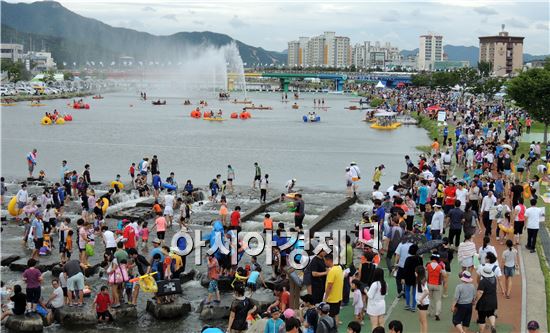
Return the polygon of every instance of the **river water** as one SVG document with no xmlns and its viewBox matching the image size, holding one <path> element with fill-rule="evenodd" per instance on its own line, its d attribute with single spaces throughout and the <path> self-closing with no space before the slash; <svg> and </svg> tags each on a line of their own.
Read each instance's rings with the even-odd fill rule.
<svg viewBox="0 0 550 333">
<path fill-rule="evenodd" d="M 344 168 L 353 160 L 361 167 L 365 181 L 361 185 L 363 190 L 371 186 L 370 180 L 374 167 L 382 162 L 387 167 L 383 179 L 383 186 L 388 186 L 398 179 L 400 171 L 404 169 L 404 154 L 416 154 L 415 146 L 428 144 L 428 138 L 421 128 L 404 126 L 394 131 L 376 131 L 363 121 L 364 112 L 344 110 L 356 97 L 325 94 L 301 94 L 301 99 L 283 104 L 279 93 L 251 93 L 247 95 L 254 103 L 272 106 L 273 110 L 260 111 L 253 110 L 251 120 L 229 120 L 219 123 L 190 118 L 189 114 L 194 106 L 182 106 L 183 97 L 159 97 L 167 100 L 167 106 L 152 106 L 149 101 L 143 102 L 130 93 L 107 94 L 103 100 L 85 99 L 92 107 L 88 110 L 72 110 L 67 107 L 67 100 L 46 101 L 47 107 L 30 107 L 26 101 L 17 106 L 1 108 L 2 130 L 2 174 L 9 182 L 26 176 L 26 155 L 34 146 L 39 150 L 37 170 L 44 169 L 49 177 L 58 179 L 60 160 L 68 159 L 70 168 L 80 172 L 84 164 L 91 163 L 93 180 L 110 181 L 118 173 L 128 180 L 127 170 L 132 161 L 137 163 L 143 156 L 158 155 L 162 176 L 173 170 L 180 184 L 190 177 L 195 184 L 206 184 L 219 172 L 225 177 L 226 164 L 232 164 L 236 172 L 236 183 L 242 185 L 237 196 L 228 196 L 230 206 L 241 205 L 245 211 L 258 203 L 257 193 L 248 190 L 254 173 L 253 162 L 258 161 L 264 173 L 270 173 L 270 186 L 281 189 L 289 178 L 295 177 L 306 202 L 306 226 L 334 202 L 342 199 L 345 186 Z M 79 330 L 85 332 L 120 330 L 131 332 L 175 330 L 179 332 L 199 332 L 202 325 L 209 324 L 224 326 L 227 320 L 203 323 L 196 312 L 176 321 L 157 321 L 145 311 L 145 302 L 150 295 L 141 294 L 138 304 L 138 321 L 130 325 L 100 325 L 96 328 Z M 2 255 L 21 253 L 20 237 L 23 228 L 9 222 L 2 234 Z M 324 229 L 341 228 L 351 230 L 363 211 L 371 208 L 370 204 L 355 204 L 342 216 Z M 194 228 L 209 231 L 202 223 L 216 217 L 219 207 L 206 202 L 204 206 L 194 206 Z M 58 126 L 42 126 L 39 122 L 44 112 L 54 110 L 73 114 L 73 122 Z M 206 294 L 206 289 L 200 286 L 200 281 L 192 281 L 183 285 L 184 296 L 196 308 Z M 243 106 L 207 96 L 189 96 L 192 102 L 209 97 L 208 101 L 212 110 L 223 109 L 225 118 L 232 112 L 239 111 Z M 321 123 L 303 123 L 302 116 L 313 110 L 313 98 L 324 98 L 329 111 L 316 110 L 321 117 Z M 291 222 L 293 218 L 283 203 L 270 206 L 269 212 L 276 222 Z M 10 285 L 22 282 L 20 273 L 1 267 L 2 279 Z M 243 230 L 261 230 L 262 213 L 244 225 Z M 95 291 L 107 282 L 96 276 L 86 280 Z M 51 292 L 51 273 L 46 273 L 42 294 L 46 296 Z M 55 325 L 45 330 L 53 333 L 74 331 Z M 230 304 L 231 294 L 222 294 L 222 304 Z M 18 185 L 8 185 L 10 195 L 17 191 Z M 96 242 L 96 253 L 103 253 L 101 242 Z M 127 198 L 120 205 L 132 202 L 135 195 Z M 294 101 L 300 105 L 299 111 L 291 108 Z M 188 260 L 188 269 L 193 268 L 192 260 Z M 195 268 L 201 272 L 205 271 L 203 265 Z M 279 190 L 270 192 L 270 196 L 276 196 Z M 111 228 L 117 222 L 109 219 Z M 258 293 L 268 294 L 267 289 Z M 166 239 L 171 239 L 172 230 Z"/>
<path fill-rule="evenodd" d="M 118 174 L 128 181 L 127 170 L 132 162 L 138 162 L 144 156 L 159 155 L 161 177 L 173 170 L 180 184 L 190 177 L 196 184 L 207 184 L 219 172 L 225 177 L 226 164 L 231 164 L 236 171 L 236 184 L 250 184 L 254 174 L 253 163 L 258 161 L 264 173 L 269 173 L 272 186 L 283 186 L 289 178 L 297 178 L 299 186 L 322 190 L 341 190 L 345 188 L 344 168 L 352 161 L 358 162 L 365 180 L 370 180 L 374 167 L 382 162 L 387 168 L 381 183 L 389 186 L 399 175 L 404 166 L 403 155 L 415 153 L 415 146 L 428 144 L 428 139 L 423 130 L 413 126 L 404 126 L 394 131 L 378 131 L 370 128 L 368 123 L 363 122 L 364 111 L 349 111 L 344 109 L 356 97 L 330 94 L 301 94 L 299 101 L 290 97 L 289 103 L 281 103 L 280 93 L 249 93 L 247 97 L 257 104 L 272 106 L 273 110 L 252 111 L 252 120 L 229 119 L 224 122 L 212 122 L 192 118 L 188 115 L 194 106 L 183 106 L 183 98 L 189 98 L 195 106 L 199 99 L 207 99 L 211 110 L 224 110 L 224 117 L 241 109 L 243 105 L 217 100 L 212 94 L 180 97 L 159 97 L 167 101 L 167 106 L 152 106 L 150 101 L 143 102 L 133 93 L 106 94 L 104 100 L 84 99 L 92 107 L 88 110 L 72 110 L 67 105 L 67 100 L 45 101 L 46 107 L 30 107 L 28 102 L 22 102 L 13 107 L 3 107 L 1 113 L 2 176 L 20 178 L 26 175 L 26 154 L 33 148 L 38 148 L 38 170 L 43 169 L 48 176 L 58 177 L 61 159 L 68 160 L 69 168 L 82 172 L 84 164 L 90 163 L 93 180 L 110 181 Z M 40 120 L 45 112 L 55 110 L 73 115 L 73 121 L 59 126 L 41 126 Z M 302 116 L 313 110 L 313 98 L 324 98 L 327 112 L 316 110 L 321 117 L 321 123 L 303 123 Z M 296 111 L 290 107 L 295 102 L 301 106 Z"/>
</svg>

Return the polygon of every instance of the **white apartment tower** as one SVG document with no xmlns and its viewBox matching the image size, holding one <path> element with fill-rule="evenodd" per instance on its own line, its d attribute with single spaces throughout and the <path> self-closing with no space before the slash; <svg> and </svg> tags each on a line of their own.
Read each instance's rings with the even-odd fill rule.
<svg viewBox="0 0 550 333">
<path fill-rule="evenodd" d="M 443 36 L 434 34 L 435 33 L 428 33 L 430 34 L 420 36 L 419 41 L 420 39 L 418 62 L 418 69 L 430 71 L 434 69 L 434 63 L 443 60 Z"/>
</svg>

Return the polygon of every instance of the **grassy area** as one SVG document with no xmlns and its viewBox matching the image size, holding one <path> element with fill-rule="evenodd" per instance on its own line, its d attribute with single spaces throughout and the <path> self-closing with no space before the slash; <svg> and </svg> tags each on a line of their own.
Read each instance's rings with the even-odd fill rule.
<svg viewBox="0 0 550 333">
<path fill-rule="evenodd" d="M 536 248 L 542 272 L 544 276 L 545 284 L 546 301 L 547 307 L 547 323 L 549 323 L 550 325 L 550 311 L 549 307 L 550 303 L 550 269 L 541 244 L 539 241 L 536 247 Z M 548 224 L 548 219 L 547 222 Z"/>
</svg>

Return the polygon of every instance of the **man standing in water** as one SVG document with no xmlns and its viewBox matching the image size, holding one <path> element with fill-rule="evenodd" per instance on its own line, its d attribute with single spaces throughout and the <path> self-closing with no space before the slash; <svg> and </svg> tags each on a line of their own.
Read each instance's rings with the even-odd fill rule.
<svg viewBox="0 0 550 333">
<path fill-rule="evenodd" d="M 232 194 L 234 190 L 233 185 L 233 181 L 235 178 L 235 173 L 231 165 L 228 165 L 227 168 L 228 168 L 227 173 L 227 191 Z"/>
<path fill-rule="evenodd" d="M 27 160 L 29 173 L 29 177 L 31 178 L 33 177 L 33 173 L 34 167 L 37 163 L 37 150 L 35 147 L 27 156 Z"/>
<path fill-rule="evenodd" d="M 351 162 L 350 165 L 350 175 L 352 180 L 353 186 L 352 184 L 353 194 L 355 197 L 357 194 L 358 187 L 359 181 L 361 178 L 360 174 L 360 170 L 358 166 L 357 167 L 356 162 Z"/>
<path fill-rule="evenodd" d="M 157 155 L 153 155 L 153 157 L 151 161 L 151 174 L 155 175 L 158 171 L 159 173 L 159 164 L 158 160 Z"/>
<path fill-rule="evenodd" d="M 260 184 L 261 180 L 261 169 L 257 162 L 254 163 L 255 170 L 255 174 L 253 182 L 253 184 L 252 188 L 255 189 L 256 187 L 256 182 L 258 182 L 258 186 Z"/>
<path fill-rule="evenodd" d="M 295 211 L 295 218 L 294 216 L 295 223 L 295 227 L 299 230 L 303 230 L 303 222 L 305 215 L 305 205 L 303 200 L 302 199 L 302 195 L 298 193 L 298 194 L 295 195 L 294 199 L 295 201 L 294 206 L 296 210 Z"/>
</svg>

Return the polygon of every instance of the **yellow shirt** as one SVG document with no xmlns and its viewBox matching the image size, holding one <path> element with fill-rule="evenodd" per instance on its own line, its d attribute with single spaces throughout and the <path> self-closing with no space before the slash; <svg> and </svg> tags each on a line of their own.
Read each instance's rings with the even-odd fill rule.
<svg viewBox="0 0 550 333">
<path fill-rule="evenodd" d="M 373 176 L 373 182 L 380 182 L 380 180 L 382 173 L 380 169 L 378 168 L 376 168 Z"/>
<path fill-rule="evenodd" d="M 332 288 L 330 292 L 327 296 L 326 303 L 337 303 L 342 301 L 343 295 L 343 282 L 344 276 L 342 268 L 340 265 L 335 265 L 329 270 L 326 281 L 326 286 L 332 282 Z"/>
</svg>

